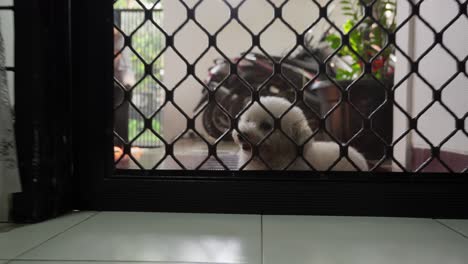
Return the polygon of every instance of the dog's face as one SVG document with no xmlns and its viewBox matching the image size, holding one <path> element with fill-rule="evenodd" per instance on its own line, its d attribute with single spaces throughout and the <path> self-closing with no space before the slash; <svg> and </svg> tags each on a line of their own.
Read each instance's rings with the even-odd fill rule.
<svg viewBox="0 0 468 264">
<path fill-rule="evenodd" d="M 285 160 L 283 163 L 289 163 L 288 159 L 294 159 L 296 156 L 296 146 L 303 143 L 304 139 L 312 133 L 307 125 L 307 121 L 303 113 L 298 107 L 294 107 L 287 112 L 277 124 L 281 126 L 281 130 L 275 128 L 275 119 L 278 119 L 284 112 L 290 108 L 291 103 L 285 99 L 277 97 L 263 97 L 259 99 L 265 108 L 273 114 L 273 117 L 261 106 L 257 103 L 253 104 L 240 118 L 238 124 L 239 132 L 234 129 L 233 134 L 234 141 L 240 146 L 241 155 L 252 156 L 252 147 L 259 144 L 258 153 L 262 160 L 267 163 L 272 168 L 277 168 L 288 164 L 277 164 L 282 162 L 278 160 Z"/>
</svg>

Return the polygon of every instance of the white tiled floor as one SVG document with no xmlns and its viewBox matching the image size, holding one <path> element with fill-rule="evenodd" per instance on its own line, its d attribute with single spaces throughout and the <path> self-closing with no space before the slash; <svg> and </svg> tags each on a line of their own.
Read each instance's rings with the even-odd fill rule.
<svg viewBox="0 0 468 264">
<path fill-rule="evenodd" d="M 468 220 L 449 219 L 440 219 L 442 220 L 437 220 L 450 228 L 451 228 L 468 238 Z"/>
<path fill-rule="evenodd" d="M 368 263 L 391 264 L 411 264 L 418 263 L 431 264 L 468 263 L 468 240 L 435 221 L 430 219 L 384 218 L 354 217 L 323 217 L 311 216 L 307 217 L 285 216 L 265 216 L 263 220 L 264 262 L 269 264 L 298 263 L 333 263 L 362 264 Z"/>
<path fill-rule="evenodd" d="M 47 264 L 126 263 L 189 264 L 213 263 L 294 264 L 365 263 L 458 264 L 468 264 L 468 220 L 445 220 L 394 218 L 302 216 L 217 215 L 209 214 L 130 213 L 108 212 L 96 213 L 90 212 L 82 212 L 73 214 L 39 224 L 0 229 L 0 264 Z"/>
<path fill-rule="evenodd" d="M 118 213 L 106 212 L 99 214 L 85 222 L 54 238 L 43 245 L 22 255 L 18 259 L 54 259 L 116 261 L 154 261 L 220 263 L 259 263 L 260 241 L 260 216 L 238 215 L 182 214 L 132 213 Z"/>
<path fill-rule="evenodd" d="M 95 213 L 89 212 L 81 212 L 72 214 L 56 219 L 42 223 L 24 226 L 13 229 L 7 232 L 0 233 L 0 259 L 12 259 L 29 250 L 37 246 L 60 233 L 81 222 L 93 215 Z"/>
<path fill-rule="evenodd" d="M 99 261 L 76 261 L 56 260 L 40 261 L 26 260 L 28 261 L 14 260 L 10 262 L 7 263 L 10 264 L 63 264 L 117 264 L 115 263 L 121 264 L 201 264 L 199 263 L 170 262 L 138 262 L 134 261 L 128 262 L 113 262 L 105 261 L 107 262 Z M 1 260 L 0 264 L 2 264 Z"/>
</svg>

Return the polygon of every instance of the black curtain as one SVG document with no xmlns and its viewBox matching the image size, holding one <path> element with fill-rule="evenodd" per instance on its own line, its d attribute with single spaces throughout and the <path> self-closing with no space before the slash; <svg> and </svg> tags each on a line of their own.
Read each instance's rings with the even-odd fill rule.
<svg viewBox="0 0 468 264">
<path fill-rule="evenodd" d="M 70 4 L 68 0 L 61 1 L 47 0 L 15 0 L 15 62 L 16 66 L 15 81 L 15 93 L 16 131 L 19 165 L 23 191 L 13 195 L 13 220 L 17 222 L 36 222 L 48 219 L 64 213 L 73 208 L 74 186 L 73 180 L 72 149 L 73 136 L 71 130 L 71 113 L 72 84 L 71 79 Z"/>
</svg>

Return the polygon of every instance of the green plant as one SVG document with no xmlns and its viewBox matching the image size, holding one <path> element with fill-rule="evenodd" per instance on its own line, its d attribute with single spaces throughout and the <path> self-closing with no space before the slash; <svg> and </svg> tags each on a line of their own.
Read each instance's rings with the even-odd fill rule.
<svg viewBox="0 0 468 264">
<path fill-rule="evenodd" d="M 387 39 L 387 31 L 394 32 L 396 27 L 395 16 L 396 18 L 396 0 L 379 0 L 375 1 L 369 0 L 340 0 L 342 14 L 348 18 L 343 25 L 343 33 L 348 36 L 349 44 L 342 47 L 338 54 L 343 57 L 347 57 L 351 61 L 350 65 L 350 69 L 337 69 L 336 80 L 352 80 L 359 76 L 363 70 L 364 62 L 371 62 L 372 58 L 385 46 Z M 376 58 L 372 62 L 372 72 L 379 80 L 386 77 L 393 71 L 389 66 L 389 57 L 394 51 L 393 47 L 389 46 Z M 339 34 L 329 34 L 326 39 L 334 50 L 341 46 L 341 38 Z M 358 26 L 359 20 L 365 15 L 365 6 L 370 6 L 373 12 L 372 16 L 379 22 L 380 26 L 372 19 L 367 16 Z M 362 57 L 363 61 L 358 57 Z"/>
<path fill-rule="evenodd" d="M 163 80 L 162 70 L 164 67 L 164 56 L 160 56 L 158 60 L 154 61 L 157 55 L 163 51 L 164 45 L 164 34 L 158 30 L 150 22 L 146 22 L 146 24 L 139 28 L 135 33 L 131 35 L 131 44 L 134 50 L 133 52 L 127 47 L 126 54 L 130 58 L 131 68 L 134 73 L 137 80 L 138 85 L 133 89 L 132 96 L 146 96 L 153 95 L 160 96 L 160 88 L 147 74 L 145 65 L 139 57 L 134 53 L 137 53 L 145 59 L 147 64 L 152 64 L 153 74 L 159 81 Z M 114 3 L 114 10 L 120 19 L 117 26 L 129 36 L 131 32 L 139 26 L 144 20 L 145 14 L 142 5 L 148 8 L 154 6 L 154 1 L 142 0 L 139 3 L 133 0 L 119 0 Z M 161 143 L 159 138 L 154 135 L 150 131 L 145 129 L 145 124 L 143 120 L 130 117 L 128 121 L 128 136 L 129 140 L 133 139 L 143 130 L 145 130 L 136 141 L 136 145 L 141 144 L 147 144 L 156 145 Z M 159 2 L 153 11 L 153 19 L 158 25 L 162 25 L 163 13 L 160 2 Z M 158 117 L 152 120 L 152 127 L 157 133 L 161 133 L 161 123 Z M 136 9 L 132 11 L 130 11 L 126 9 Z M 146 111 L 149 109 L 141 109 Z"/>
<path fill-rule="evenodd" d="M 129 133 L 128 137 L 130 141 L 131 140 L 135 138 L 141 131 L 145 129 L 144 126 L 144 121 L 142 120 L 130 118 L 129 120 L 128 127 Z M 150 142 L 155 144 L 159 143 L 160 139 L 155 136 L 151 133 L 144 133 L 136 140 L 138 141 L 140 140 L 144 142 Z M 152 119 L 152 127 L 159 135 L 161 132 L 161 124 L 160 120 L 154 119 Z"/>
</svg>

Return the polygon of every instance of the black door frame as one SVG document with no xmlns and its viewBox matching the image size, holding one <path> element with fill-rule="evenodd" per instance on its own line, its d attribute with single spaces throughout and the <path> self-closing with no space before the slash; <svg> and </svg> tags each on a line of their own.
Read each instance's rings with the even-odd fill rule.
<svg viewBox="0 0 468 264">
<path fill-rule="evenodd" d="M 46 184 L 41 189 L 43 204 L 50 205 L 50 200 L 62 201 L 62 211 L 73 209 L 219 213 L 354 215 L 468 218 L 468 177 L 460 174 L 435 174 L 385 173 L 376 174 L 304 172 L 300 173 L 272 172 L 250 173 L 194 171 L 162 171 L 146 172 L 124 171 L 114 172 L 113 159 L 112 103 L 113 83 L 112 0 L 91 1 L 86 0 L 72 3 L 61 8 L 62 15 L 60 21 L 68 21 L 70 26 L 60 31 L 60 27 L 47 20 L 54 13 L 36 13 L 38 19 L 47 21 L 47 28 L 56 28 L 58 32 L 48 34 L 61 37 L 40 38 L 42 43 L 55 42 L 54 48 L 60 50 L 55 57 L 40 48 L 34 48 L 34 37 L 17 38 L 17 41 L 29 41 L 32 50 L 16 59 L 25 62 L 32 60 L 39 62 L 23 70 L 18 62 L 18 73 L 32 77 L 37 75 L 37 67 L 43 71 L 39 76 L 47 76 L 52 80 L 57 77 L 60 81 L 39 82 L 33 78 L 18 81 L 18 122 L 20 159 L 25 167 L 34 166 L 34 149 L 39 143 L 42 151 L 49 146 L 64 146 L 48 155 L 41 155 L 39 175 Z M 64 188 L 71 196 L 58 195 L 49 188 L 54 179 L 45 176 L 58 164 L 64 164 L 73 177 L 63 177 L 63 182 L 73 187 Z M 30 182 L 32 193 L 36 190 L 33 179 L 37 179 L 33 169 L 23 175 L 23 182 Z M 25 89 L 39 83 L 44 90 L 32 98 Z M 51 144 L 53 137 L 66 133 L 69 143 Z M 29 0 L 40 6 L 54 6 L 53 1 Z M 50 97 L 45 96 L 47 89 L 63 92 Z M 27 23 L 17 25 L 17 30 L 35 26 Z M 63 100 L 60 108 L 50 107 L 56 100 Z M 59 160 L 66 155 L 73 156 L 70 163 Z M 43 114 L 35 119 L 30 117 L 35 110 Z M 26 19 L 28 12 L 23 12 L 18 18 Z M 39 99 L 39 105 L 32 105 L 32 99 Z M 47 70 L 50 65 L 55 65 L 56 71 Z M 68 75 L 66 69 L 70 69 L 70 79 L 63 77 Z M 71 64 L 62 58 L 71 58 Z M 39 54 L 44 54 L 42 58 L 35 58 Z M 55 171 L 56 179 L 61 172 Z M 36 199 L 33 194 L 28 201 Z M 63 118 L 50 118 L 56 115 Z M 34 9 L 28 9 L 31 15 Z M 40 34 L 48 33 L 44 29 Z M 35 124 L 41 124 L 39 129 Z"/>
<path fill-rule="evenodd" d="M 72 119 L 71 94 L 72 90 L 71 75 L 70 8 L 69 1 L 39 0 L 14 0 L 15 59 L 15 130 L 22 187 L 22 192 L 13 195 L 13 204 L 12 217 L 15 222 L 36 222 L 50 218 L 72 210 L 74 195 L 72 164 Z"/>
</svg>

